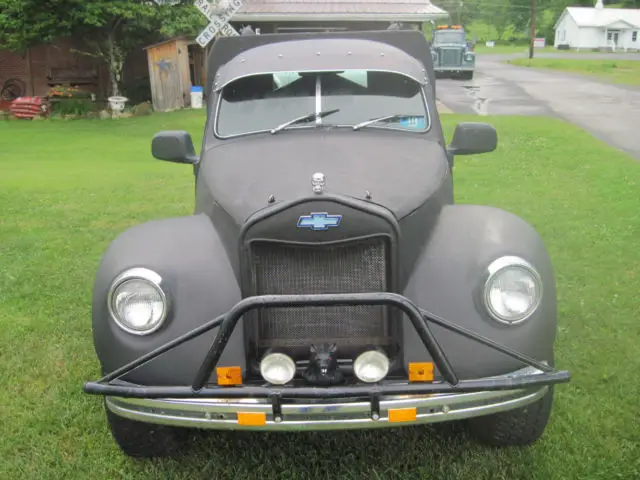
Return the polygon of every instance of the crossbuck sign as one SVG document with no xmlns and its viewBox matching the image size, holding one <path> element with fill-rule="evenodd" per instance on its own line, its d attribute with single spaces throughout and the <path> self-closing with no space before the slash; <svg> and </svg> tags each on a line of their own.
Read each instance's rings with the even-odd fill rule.
<svg viewBox="0 0 640 480">
<path fill-rule="evenodd" d="M 219 33 L 228 36 L 240 35 L 233 27 L 227 23 L 233 16 L 244 4 L 244 0 L 226 0 L 224 6 L 216 6 L 207 0 L 195 0 L 194 4 L 210 21 L 209 25 L 202 31 L 196 39 L 196 42 L 203 48 Z"/>
</svg>

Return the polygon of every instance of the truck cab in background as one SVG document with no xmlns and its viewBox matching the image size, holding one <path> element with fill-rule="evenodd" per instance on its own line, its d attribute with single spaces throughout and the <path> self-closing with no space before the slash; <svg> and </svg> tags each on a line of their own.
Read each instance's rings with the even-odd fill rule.
<svg viewBox="0 0 640 480">
<path fill-rule="evenodd" d="M 457 77 L 465 79 L 472 79 L 474 74 L 475 66 L 475 53 L 471 44 L 467 41 L 465 31 L 463 27 L 459 25 L 441 25 L 436 27 L 432 35 L 431 50 L 434 68 L 437 77 L 441 77 L 446 76 Z"/>
</svg>

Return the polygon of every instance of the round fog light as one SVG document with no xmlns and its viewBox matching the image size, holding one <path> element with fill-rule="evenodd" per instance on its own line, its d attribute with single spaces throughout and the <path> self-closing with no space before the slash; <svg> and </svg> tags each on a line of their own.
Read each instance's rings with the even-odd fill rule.
<svg viewBox="0 0 640 480">
<path fill-rule="evenodd" d="M 380 381 L 386 376 L 389 370 L 389 361 L 386 355 L 376 350 L 370 350 L 359 355 L 354 362 L 354 372 L 358 379 L 364 382 L 373 383 Z"/>
<path fill-rule="evenodd" d="M 264 356 L 260 363 L 260 371 L 263 378 L 269 383 L 279 385 L 284 385 L 293 379 L 296 371 L 296 365 L 292 358 L 282 353 L 272 353 Z"/>
</svg>

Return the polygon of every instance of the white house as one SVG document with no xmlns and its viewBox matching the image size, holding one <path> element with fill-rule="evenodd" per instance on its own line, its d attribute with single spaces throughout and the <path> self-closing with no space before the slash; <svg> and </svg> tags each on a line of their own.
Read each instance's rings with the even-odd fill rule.
<svg viewBox="0 0 640 480">
<path fill-rule="evenodd" d="M 608 48 L 616 50 L 640 49 L 640 9 L 603 8 L 602 0 L 598 0 L 595 7 L 567 7 L 560 16 L 554 27 L 555 31 L 555 37 L 554 46 L 566 45 L 574 49 L 585 49 Z"/>
</svg>

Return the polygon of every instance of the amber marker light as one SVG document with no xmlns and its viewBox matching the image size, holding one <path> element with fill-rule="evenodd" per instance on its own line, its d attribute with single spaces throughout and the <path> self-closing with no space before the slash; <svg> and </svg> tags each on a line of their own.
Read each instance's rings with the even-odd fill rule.
<svg viewBox="0 0 640 480">
<path fill-rule="evenodd" d="M 416 408 L 405 408 L 403 409 L 389 409 L 388 414 L 388 418 L 390 423 L 415 421 L 417 417 L 417 413 Z"/>
<path fill-rule="evenodd" d="M 414 382 L 429 382 L 433 381 L 434 377 L 434 366 L 433 362 L 411 362 L 408 369 L 409 371 L 409 381 Z"/>
<path fill-rule="evenodd" d="M 242 372 L 241 367 L 237 366 L 232 366 L 230 367 L 217 367 L 216 371 L 217 375 L 217 379 L 218 385 L 242 385 Z"/>
<path fill-rule="evenodd" d="M 239 425 L 248 426 L 262 426 L 266 425 L 266 414 L 259 412 L 237 412 L 237 420 Z"/>
</svg>

